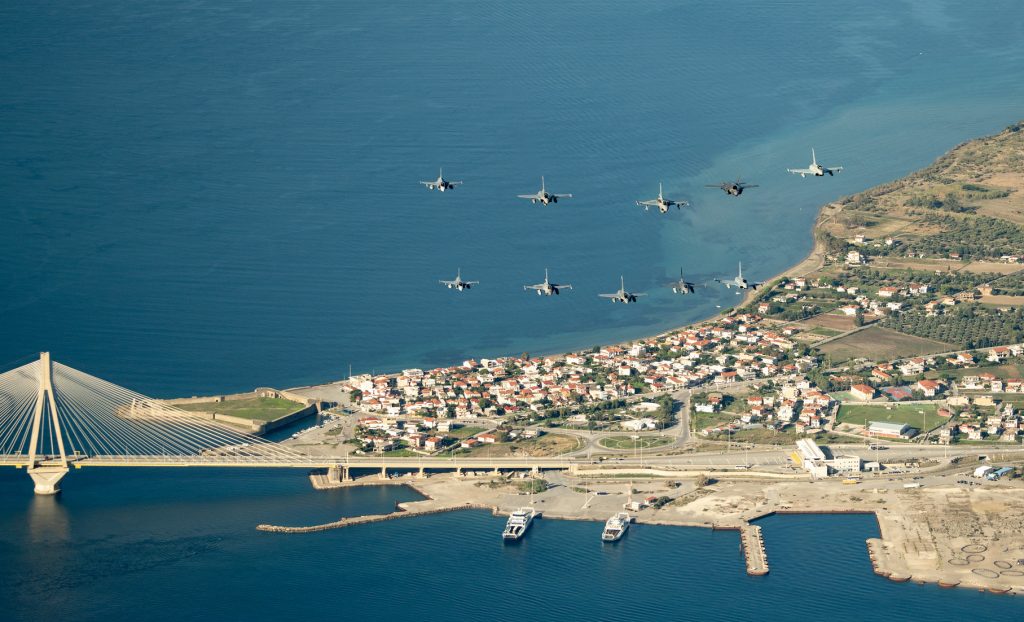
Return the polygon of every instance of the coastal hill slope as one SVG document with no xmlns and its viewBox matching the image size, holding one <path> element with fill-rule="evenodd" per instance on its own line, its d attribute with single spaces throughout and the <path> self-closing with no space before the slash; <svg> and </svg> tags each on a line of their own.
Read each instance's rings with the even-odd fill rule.
<svg viewBox="0 0 1024 622">
<path fill-rule="evenodd" d="M 831 254 L 844 254 L 855 247 L 868 257 L 907 257 L 948 259 L 1001 260 L 1007 255 L 1024 256 L 1024 192 L 1024 121 L 1010 126 L 999 134 L 969 141 L 956 147 L 929 166 L 898 180 L 880 185 L 839 201 L 840 213 L 820 229 Z M 859 233 L 876 241 L 894 237 L 895 244 L 852 244 L 848 239 Z"/>
<path fill-rule="evenodd" d="M 841 199 L 824 207 L 815 226 L 815 249 L 809 258 L 751 298 L 745 310 L 785 322 L 801 333 L 801 340 L 837 361 L 853 358 L 887 359 L 1024 341 L 1024 140 L 1023 121 L 1010 126 L 998 134 L 965 142 L 923 169 L 896 180 Z"/>
</svg>

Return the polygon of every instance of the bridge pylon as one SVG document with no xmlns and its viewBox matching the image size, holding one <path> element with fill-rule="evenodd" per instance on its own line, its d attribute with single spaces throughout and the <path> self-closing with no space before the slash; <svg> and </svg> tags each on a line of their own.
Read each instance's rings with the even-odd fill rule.
<svg viewBox="0 0 1024 622">
<path fill-rule="evenodd" d="M 35 485 L 35 494 L 52 495 L 60 492 L 59 483 L 69 471 L 52 379 L 52 364 L 49 352 L 42 352 L 40 356 L 39 377 L 39 386 L 33 414 L 27 470 Z M 45 443 L 44 424 L 47 411 L 49 416 L 50 450 L 56 450 L 56 455 L 39 455 L 41 440 Z"/>
</svg>

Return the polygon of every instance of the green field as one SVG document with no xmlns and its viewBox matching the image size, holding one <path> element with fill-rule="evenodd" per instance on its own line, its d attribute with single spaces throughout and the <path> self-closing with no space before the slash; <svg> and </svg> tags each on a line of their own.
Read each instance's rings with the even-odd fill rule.
<svg viewBox="0 0 1024 622">
<path fill-rule="evenodd" d="M 813 328 L 808 331 L 809 333 L 826 337 L 831 337 L 839 335 L 844 331 L 837 330 L 820 326 L 818 326 Z"/>
<path fill-rule="evenodd" d="M 869 422 L 874 421 L 898 423 L 904 423 L 920 430 L 929 431 L 948 420 L 936 414 L 937 407 L 933 404 L 879 404 L 877 405 L 842 405 L 837 416 L 837 422 L 858 425 L 865 425 Z"/>
<path fill-rule="evenodd" d="M 391 450 L 381 453 L 385 457 L 414 457 L 423 455 L 416 452 L 406 448 L 401 448 L 397 449 Z"/>
<path fill-rule="evenodd" d="M 636 440 L 629 436 L 612 436 L 603 438 L 598 441 L 599 445 L 608 449 L 629 450 L 636 448 L 650 449 L 659 447 L 670 444 L 673 440 L 669 437 L 659 436 L 641 436 Z"/>
<path fill-rule="evenodd" d="M 711 413 L 695 412 L 692 416 L 693 424 L 698 431 L 710 427 L 728 423 L 736 420 L 739 414 L 735 412 L 727 412 Z"/>
<path fill-rule="evenodd" d="M 278 398 L 255 397 L 246 399 L 230 400 L 219 402 L 201 402 L 185 404 L 175 404 L 176 408 L 192 412 L 203 412 L 214 413 L 255 420 L 270 421 L 291 413 L 302 408 L 302 404 L 289 400 Z"/>
<path fill-rule="evenodd" d="M 487 428 L 476 426 L 464 426 L 466 427 L 453 428 L 447 435 L 459 439 L 465 439 L 487 431 Z"/>
</svg>

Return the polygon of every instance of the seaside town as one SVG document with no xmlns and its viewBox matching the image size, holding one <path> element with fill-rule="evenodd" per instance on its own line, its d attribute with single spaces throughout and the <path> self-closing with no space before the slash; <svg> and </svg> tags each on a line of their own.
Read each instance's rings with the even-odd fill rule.
<svg viewBox="0 0 1024 622">
<path fill-rule="evenodd" d="M 781 444 L 808 435 L 906 440 L 946 444 L 967 441 L 1021 442 L 1020 406 L 1024 403 L 1024 379 L 1014 376 L 1024 348 L 1018 344 L 875 361 L 860 357 L 835 364 L 815 344 L 832 331 L 800 322 L 776 321 L 780 306 L 831 300 L 831 308 L 821 317 L 852 318 L 847 335 L 862 333 L 862 329 L 879 330 L 885 319 L 922 309 L 930 315 L 963 303 L 968 296 L 943 294 L 923 283 L 865 288 L 861 277 L 838 282 L 795 278 L 780 280 L 747 306 L 759 313 L 740 310 L 696 326 L 628 343 L 555 356 L 468 360 L 456 366 L 429 370 L 407 369 L 398 374 L 354 376 L 344 383 L 359 411 L 358 440 L 364 451 L 411 451 L 425 455 L 529 438 L 539 433 L 535 426 L 638 432 L 663 428 L 675 423 L 673 400 L 663 396 L 690 396 L 693 432 L 703 438 Z M 467 425 L 479 434 L 451 436 L 451 431 Z"/>
</svg>

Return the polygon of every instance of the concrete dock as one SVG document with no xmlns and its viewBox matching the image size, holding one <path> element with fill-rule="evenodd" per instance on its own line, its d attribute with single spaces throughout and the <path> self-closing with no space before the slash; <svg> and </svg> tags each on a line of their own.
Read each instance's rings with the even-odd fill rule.
<svg viewBox="0 0 1024 622">
<path fill-rule="evenodd" d="M 769 570 L 762 533 L 760 526 L 752 525 L 747 524 L 740 528 L 740 538 L 746 563 L 746 570 L 748 575 L 759 576 L 768 574 Z"/>
</svg>

